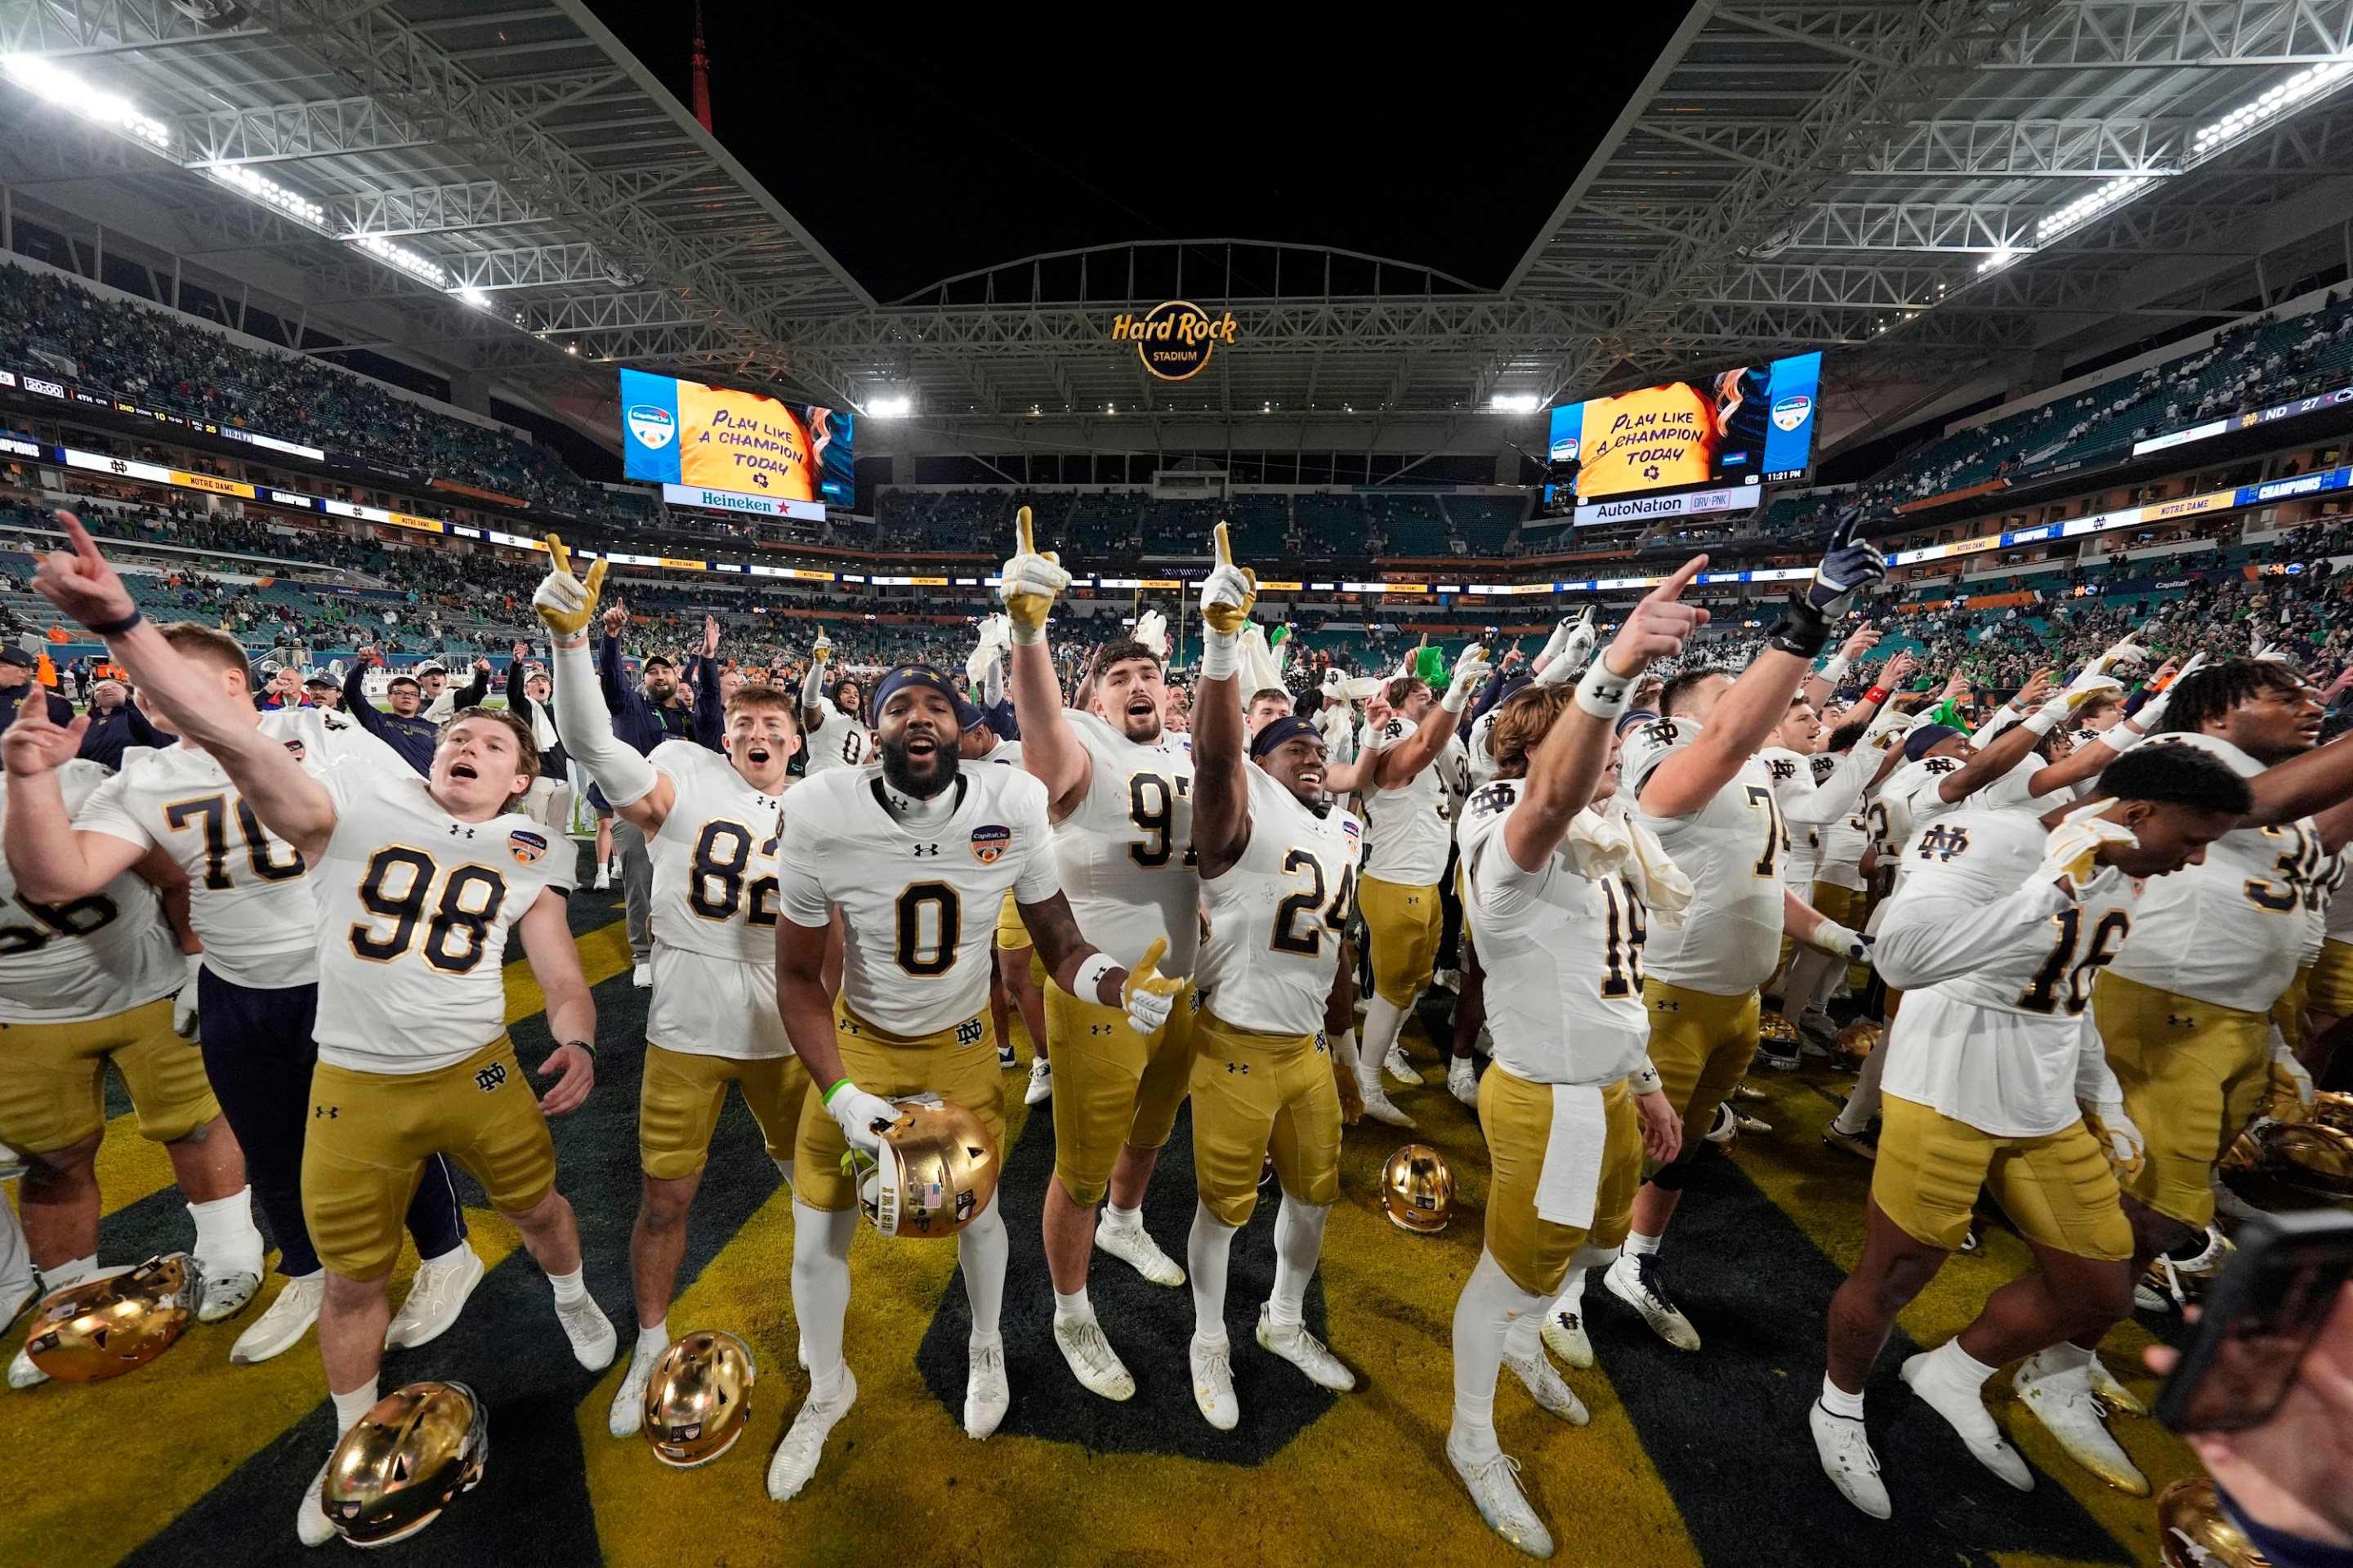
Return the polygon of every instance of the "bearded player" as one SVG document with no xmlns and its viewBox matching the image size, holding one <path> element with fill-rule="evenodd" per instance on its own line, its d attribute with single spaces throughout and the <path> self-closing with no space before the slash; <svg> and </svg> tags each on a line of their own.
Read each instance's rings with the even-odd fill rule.
<svg viewBox="0 0 2353 1568">
<path fill-rule="evenodd" d="M 777 1014 L 775 966 L 782 802 L 797 739 L 793 697 L 771 685 L 740 685 L 724 705 L 722 755 L 691 741 L 667 740 L 645 757 L 615 737 L 586 646 L 605 564 L 594 563 L 585 582 L 575 577 L 561 540 L 547 539 L 554 567 L 533 599 L 550 634 L 556 680 L 555 721 L 568 756 L 580 762 L 620 818 L 642 831 L 650 858 L 651 992 L 638 1124 L 643 1190 L 629 1248 L 639 1328 L 636 1347 L 607 1417 L 610 1434 L 626 1437 L 641 1428 L 646 1383 L 670 1340 L 666 1317 L 685 1249 L 687 1214 L 708 1160 L 710 1141 L 732 1082 L 763 1131 L 768 1153 L 788 1182 L 807 1080 Z"/>
<path fill-rule="evenodd" d="M 2144 1142 L 2086 1014 L 2100 971 L 2137 941 L 2137 911 L 2241 819 L 2253 803 L 2247 786 L 2219 760 L 2184 747 L 2145 747 L 2108 764 L 2094 800 L 2053 828 L 2015 808 L 1967 809 L 1941 816 L 1907 848 L 1908 870 L 1882 922 L 1873 961 L 1905 998 L 1883 1041 L 1883 1131 L 1873 1168 L 1863 1254 L 1831 1304 L 1826 1380 L 1809 1418 L 1824 1471 L 1860 1510 L 1886 1519 L 1892 1506 L 1863 1426 L 1863 1384 L 1899 1311 L 1926 1286 L 1967 1235 L 1980 1188 L 1991 1190 L 2041 1266 L 1995 1290 L 1976 1319 L 1942 1346 L 1906 1360 L 1903 1380 L 1955 1428 L 1971 1455 L 2013 1488 L 2031 1489 L 2031 1474 L 1983 1405 L 1978 1390 L 1998 1367 L 2025 1357 L 2015 1382 L 2024 1402 L 2078 1461 L 2119 1488 L 2145 1496 L 2148 1485 L 2100 1422 L 2089 1351 L 2065 1341 L 2104 1329 L 2131 1308 L 2134 1239 L 2116 1179 L 2140 1166 Z"/>
<path fill-rule="evenodd" d="M 1096 653 L 1091 711 L 1066 710 L 1045 633 L 1051 605 L 1071 581 L 1054 557 L 1037 553 L 1028 508 L 1018 516 L 1018 553 L 1002 567 L 999 591 L 1009 619 L 1012 698 L 1022 735 L 1021 765 L 1045 786 L 1061 885 L 1082 930 L 1130 960 L 1159 944 L 1163 976 L 1189 983 L 1198 941 L 1200 889 L 1192 844 L 1192 761 L 1189 743 L 1166 729 L 1166 686 L 1159 660 L 1139 641 L 1114 642 Z M 1159 1150 L 1168 1139 L 1187 1085 L 1191 1009 L 1183 996 L 1156 1036 L 1137 1033 L 1121 1009 L 1075 995 L 1049 979 L 1044 1003 L 1054 1072 L 1055 1176 L 1044 1197 L 1042 1229 L 1055 1297 L 1054 1338 L 1072 1372 L 1092 1393 L 1118 1401 L 1133 1396 L 1134 1382 L 1103 1335 L 1087 1294 L 1090 1240 L 1163 1287 L 1182 1286 L 1185 1276 L 1144 1229 L 1140 1209 Z M 1109 1197 L 1099 1224 L 1093 1210 Z"/>
<path fill-rule="evenodd" d="M 1324 788 L 1325 744 L 1313 723 L 1296 716 L 1274 720 L 1244 743 L 1239 647 L 1256 591 L 1254 577 L 1233 565 L 1219 524 L 1216 567 L 1201 585 L 1204 650 L 1194 716 L 1194 837 L 1210 934 L 1203 951 L 1190 1084 L 1198 1202 L 1187 1248 L 1197 1325 L 1188 1352 L 1197 1404 L 1212 1427 L 1230 1430 L 1239 1421 L 1224 1303 L 1232 1238 L 1255 1210 L 1263 1161 L 1270 1152 L 1282 1196 L 1273 1234 L 1276 1267 L 1272 1294 L 1258 1313 L 1257 1342 L 1334 1393 L 1354 1388 L 1354 1375 L 1305 1328 L 1303 1307 L 1337 1190 L 1342 1107 L 1322 1034 L 1339 942 L 1354 894 L 1358 831 L 1353 819 L 1335 810 Z"/>
<path fill-rule="evenodd" d="M 1133 973 L 1084 942 L 1060 886 L 1044 789 L 1029 772 L 1008 767 L 960 768 L 958 696 L 946 678 L 923 666 L 895 667 L 875 687 L 880 769 L 835 769 L 806 781 L 794 794 L 779 854 L 782 917 L 777 927 L 779 1011 L 796 1053 L 822 1094 L 806 1098 L 797 1139 L 792 1292 L 812 1386 L 771 1462 L 766 1485 L 776 1501 L 797 1497 L 816 1469 L 826 1436 L 856 1400 L 857 1386 L 842 1354 L 859 1194 L 842 1162 L 851 1149 L 871 1154 L 899 1112 L 890 1097 L 932 1093 L 974 1112 L 1004 1148 L 1003 1089 L 987 1008 L 994 929 L 1002 897 L 1010 890 L 1049 974 L 1064 991 L 1123 1012 L 1139 1035 L 1152 1036 L 1166 1021 L 1177 983 L 1154 975 L 1158 949 L 1146 950 Z M 1010 1406 L 999 1322 L 1008 1245 L 1000 1208 L 994 1199 L 956 1234 L 972 1319 L 964 1427 L 975 1440 L 990 1436 Z M 838 908 L 845 932 L 839 995 L 828 996 L 822 977 L 828 924 Z"/>
<path fill-rule="evenodd" d="M 59 515 L 73 547 L 42 562 L 36 586 L 57 608 L 99 634 L 174 729 L 217 759 L 263 824 L 305 858 L 318 900 L 319 1044 L 301 1181 L 306 1230 L 328 1274 L 317 1330 L 340 1433 L 373 1407 L 389 1308 L 385 1289 L 407 1209 L 428 1157 L 443 1152 L 474 1176 L 551 1278 L 559 1324 L 582 1366 L 598 1372 L 612 1360 L 617 1335 L 583 1283 L 577 1231 L 570 1204 L 557 1191 L 546 1117 L 577 1108 L 592 1088 L 595 1011 L 565 911 L 571 870 L 538 824 L 513 808 L 530 788 L 537 747 L 522 720 L 480 709 L 462 710 L 443 731 L 427 777 L 385 768 L 337 768 L 314 779 L 205 668 L 182 656 L 148 623 L 79 521 Z M 543 1099 L 533 1099 L 506 1030 L 502 963 L 510 931 L 519 931 L 560 1044 L 540 1070 L 561 1074 Z M 322 1544 L 335 1533 L 320 1503 L 325 1464 L 302 1494 L 296 1528 L 305 1544 Z"/>
<path fill-rule="evenodd" d="M 1641 993 L 1641 955 L 1650 915 L 1674 917 L 1692 891 L 1645 829 L 1596 810 L 1615 788 L 1608 773 L 1616 726 L 1636 680 L 1652 659 L 1675 655 L 1707 614 L 1677 599 L 1705 562 L 1695 557 L 1638 604 L 1596 665 L 1575 683 L 1533 685 L 1503 704 L 1491 731 L 1497 775 L 1471 796 L 1461 832 L 1467 914 L 1477 922 L 1494 1056 L 1480 1085 L 1478 1108 L 1492 1162 L 1483 1249 L 1454 1311 L 1455 1403 L 1446 1453 L 1487 1522 L 1510 1543 L 1541 1558 L 1554 1550 L 1548 1531 L 1525 1499 L 1496 1438 L 1492 1413 L 1498 1369 L 1509 1365 L 1544 1409 L 1580 1425 L 1588 1414 L 1544 1356 L 1538 1326 L 1571 1267 L 1608 1265 L 1625 1237 L 1644 1155 L 1664 1162 L 1679 1150 L 1683 1128 L 1646 1057 L 1651 1028 Z"/>
<path fill-rule="evenodd" d="M 1828 639 L 1831 624 L 1856 591 L 1884 576 L 1884 560 L 1849 517 L 1835 529 L 1812 581 L 1792 593 L 1765 647 L 1737 678 L 1704 667 L 1679 673 L 1662 692 L 1662 716 L 1628 743 L 1621 774 L 1635 797 L 1636 820 L 1653 832 L 1696 891 L 1683 926 L 1653 935 L 1643 985 L 1652 1025 L 1651 1056 L 1684 1125 L 1681 1154 L 1651 1175 L 1636 1196 L 1630 1241 L 1603 1278 L 1612 1293 L 1636 1308 L 1654 1330 L 1679 1349 L 1697 1350 L 1700 1337 L 1666 1292 L 1656 1258 L 1688 1172 L 1722 1102 L 1742 1077 L 1758 1045 L 1758 988 L 1778 965 L 1784 927 L 1820 947 L 1861 951 L 1859 938 L 1788 895 L 1781 877 L 1787 839 L 1769 771 L 1756 753 L 1790 710 L 1792 695 Z"/>
<path fill-rule="evenodd" d="M 254 1192 L 278 1241 L 286 1287 L 230 1349 L 232 1363 L 265 1361 L 293 1347 L 316 1321 L 328 1281 L 304 1223 L 300 1177 L 311 1116 L 318 1002 L 317 908 L 305 857 L 267 829 L 216 758 L 185 738 L 167 748 L 128 751 L 122 770 L 100 787 L 69 821 L 55 773 L 25 776 L 16 786 L 8 827 L 8 855 L 23 886 L 44 902 L 62 904 L 92 896 L 149 854 L 166 854 L 187 878 L 191 922 L 205 948 L 196 980 L 205 1070 L 243 1150 Z M 227 633 L 186 621 L 160 629 L 163 640 L 204 673 L 256 727 L 316 777 L 331 767 L 406 768 L 400 756 L 347 717 L 317 708 L 260 712 L 251 706 L 245 650 Z M 470 1246 L 448 1162 L 437 1154 L 428 1160 L 405 1219 L 420 1257 L 410 1292 L 386 1330 L 385 1349 L 421 1347 L 450 1328 L 485 1270 Z M 39 728 L 9 744 L 30 746 Z"/>
</svg>

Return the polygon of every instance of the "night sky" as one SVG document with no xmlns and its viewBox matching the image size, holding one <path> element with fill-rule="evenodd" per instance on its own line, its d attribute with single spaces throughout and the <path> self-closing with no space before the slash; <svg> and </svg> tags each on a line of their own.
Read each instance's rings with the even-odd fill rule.
<svg viewBox="0 0 2353 1568">
<path fill-rule="evenodd" d="M 1139 239 L 1230 238 L 1339 247 L 1432 267 L 1482 287 L 1499 286 L 1528 246 L 1683 16 L 1677 1 L 1609 10 L 1603 37 L 1577 7 L 1528 8 L 1525 15 L 1318 10 L 1313 22 L 1257 9 L 1087 8 L 1064 21 L 1035 22 L 1020 13 L 871 5 L 798 5 L 710 0 L 705 8 L 715 134 L 878 301 L 892 301 L 941 278 L 1045 251 Z M 681 101 L 691 103 L 689 0 L 589 0 L 593 10 Z"/>
</svg>

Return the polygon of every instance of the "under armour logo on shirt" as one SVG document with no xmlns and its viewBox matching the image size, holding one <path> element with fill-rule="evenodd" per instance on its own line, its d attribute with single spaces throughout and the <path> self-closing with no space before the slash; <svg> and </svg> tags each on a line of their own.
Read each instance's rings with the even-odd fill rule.
<svg viewBox="0 0 2353 1568">
<path fill-rule="evenodd" d="M 918 843 L 913 846 L 913 854 L 915 858 L 935 858 L 941 853 L 941 847 L 937 842 L 931 843 Z"/>
<path fill-rule="evenodd" d="M 448 829 L 449 835 L 454 838 L 461 837 L 468 840 L 475 839 L 476 833 L 474 828 L 453 822 Z"/>
</svg>

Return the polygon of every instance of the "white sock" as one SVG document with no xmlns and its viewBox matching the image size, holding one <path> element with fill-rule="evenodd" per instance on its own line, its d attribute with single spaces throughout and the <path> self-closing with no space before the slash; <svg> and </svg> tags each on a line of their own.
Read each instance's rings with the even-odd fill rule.
<svg viewBox="0 0 2353 1568">
<path fill-rule="evenodd" d="M 1272 1292 L 1267 1303 L 1271 1327 L 1287 1331 L 1303 1326 L 1303 1296 L 1317 1266 L 1331 1207 L 1299 1203 L 1285 1193 L 1281 1202 L 1274 1229 L 1276 1267 Z"/>
<path fill-rule="evenodd" d="M 795 1177 L 795 1160 L 788 1158 L 772 1158 L 775 1165 L 783 1180 L 788 1188 L 793 1184 Z"/>
<path fill-rule="evenodd" d="M 1820 976 L 1808 996 L 1807 1012 L 1813 1013 L 1827 1013 L 1828 1005 L 1847 980 L 1849 966 L 1844 962 L 1832 959 L 1827 955 L 1814 954 L 1824 961 Z"/>
<path fill-rule="evenodd" d="M 1872 1118 L 1879 1115 L 1881 1107 L 1881 1084 L 1886 1053 L 1883 1041 L 1882 1046 L 1873 1051 L 1861 1067 L 1857 1082 L 1846 1103 L 1834 1119 L 1833 1125 L 1837 1130 L 1851 1135 L 1860 1134 L 1867 1128 Z"/>
<path fill-rule="evenodd" d="M 251 1217 L 250 1187 L 247 1187 L 229 1196 L 202 1203 L 186 1204 L 195 1228 L 195 1255 L 212 1272 L 262 1272 L 266 1246 Z"/>
<path fill-rule="evenodd" d="M 1484 1248 L 1458 1301 L 1452 1322 L 1454 1399 L 1451 1439 L 1471 1458 L 1493 1457 L 1499 1451 L 1493 1423 L 1493 1409 L 1496 1380 L 1512 1332 L 1521 1319 L 1534 1323 L 1546 1305 L 1544 1298 L 1520 1290 Z"/>
<path fill-rule="evenodd" d="M 39 1270 L 44 1292 L 49 1295 L 80 1283 L 97 1275 L 100 1267 L 97 1255 L 85 1255 L 50 1268 Z"/>
<path fill-rule="evenodd" d="M 1082 1282 L 1078 1291 L 1068 1294 L 1054 1292 L 1056 1321 L 1086 1319 L 1092 1318 L 1093 1314 L 1086 1287 Z"/>
<path fill-rule="evenodd" d="M 791 1284 L 792 1303 L 811 1378 L 810 1399 L 830 1402 L 842 1392 L 847 1370 L 842 1352 L 843 1323 L 850 1296 L 849 1251 L 858 1219 L 855 1209 L 833 1213 L 812 1208 L 796 1198 L 792 1204 L 795 1228 Z"/>
<path fill-rule="evenodd" d="M 1102 1211 L 1103 1223 L 1115 1229 L 1133 1232 L 1141 1228 L 1141 1208 L 1124 1209 L 1107 1200 Z"/>
<path fill-rule="evenodd" d="M 1377 1083 L 1379 1071 L 1390 1048 L 1398 1043 L 1407 1014 L 1407 1010 L 1398 1008 L 1376 993 L 1369 1001 L 1364 1023 L 1363 1043 L 1358 1060 L 1358 1073 L 1361 1080 L 1368 1072 Z"/>
<path fill-rule="evenodd" d="M 1645 1235 L 1640 1233 L 1630 1233 L 1621 1250 L 1623 1255 L 1634 1256 L 1653 1255 L 1660 1252 L 1663 1239 L 1662 1235 Z"/>
<path fill-rule="evenodd" d="M 1338 1062 L 1352 1072 L 1356 1070 L 1359 1055 L 1356 1031 L 1352 1027 L 1326 1038 Z"/>
<path fill-rule="evenodd" d="M 1187 1242 L 1189 1282 L 1196 1310 L 1196 1338 L 1212 1345 L 1228 1342 L 1223 1316 L 1231 1243 L 1238 1228 L 1222 1224 L 1208 1209 L 1197 1201 L 1197 1213 Z"/>
<path fill-rule="evenodd" d="M 1823 1379 L 1820 1402 L 1831 1414 L 1860 1421 L 1863 1416 L 1864 1396 L 1862 1393 L 1850 1393 L 1839 1388 L 1826 1372 Z"/>
<path fill-rule="evenodd" d="M 371 1377 L 364 1385 L 348 1393 L 330 1394 L 336 1411 L 339 1434 L 349 1432 L 357 1423 L 379 1400 L 378 1379 Z"/>
<path fill-rule="evenodd" d="M 1009 1238 L 999 1204 L 993 1194 L 987 1208 L 957 1234 L 958 1257 L 965 1275 L 966 1293 L 972 1318 L 971 1343 L 976 1347 L 999 1343 L 1001 1308 L 1009 1254 Z"/>
<path fill-rule="evenodd" d="M 1515 1360 L 1527 1360 L 1540 1355 L 1540 1335 L 1543 1319 L 1540 1312 L 1530 1311 L 1521 1313 L 1513 1319 L 1505 1340 L 1504 1351 L 1507 1357 Z"/>
<path fill-rule="evenodd" d="M 2091 1350 L 2065 1340 L 2042 1350 L 2031 1361 L 2031 1374 L 2038 1377 L 2077 1372 L 2087 1372 L 2095 1353 Z"/>
<path fill-rule="evenodd" d="M 662 1320 L 649 1327 L 640 1326 L 635 1353 L 638 1358 L 650 1359 L 666 1350 L 670 1342 L 666 1316 Z"/>
<path fill-rule="evenodd" d="M 1588 1269 L 1581 1266 L 1572 1266 L 1565 1276 L 1562 1287 L 1556 1296 L 1550 1310 L 1554 1314 L 1565 1313 L 1582 1316 L 1582 1298 Z"/>
<path fill-rule="evenodd" d="M 462 1237 L 452 1248 L 441 1255 L 433 1257 L 420 1259 L 421 1266 L 448 1267 L 459 1264 L 469 1251 L 469 1242 Z"/>
<path fill-rule="evenodd" d="M 568 1274 L 549 1273 L 547 1277 L 553 1289 L 555 1302 L 558 1306 L 575 1306 L 586 1299 L 588 1296 L 585 1284 L 583 1268 L 576 1267 Z"/>
<path fill-rule="evenodd" d="M 1978 1361 L 1963 1350 L 1957 1336 L 1927 1353 L 1923 1371 L 1946 1385 L 1976 1393 L 1998 1369 Z"/>
</svg>

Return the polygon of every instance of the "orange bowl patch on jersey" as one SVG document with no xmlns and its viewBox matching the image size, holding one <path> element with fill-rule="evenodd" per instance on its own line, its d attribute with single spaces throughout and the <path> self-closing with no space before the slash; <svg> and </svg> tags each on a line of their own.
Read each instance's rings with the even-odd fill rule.
<svg viewBox="0 0 2353 1568">
<path fill-rule="evenodd" d="M 976 860 L 984 864 L 993 864 L 1009 847 L 1013 835 L 1010 828 L 1002 824 L 986 824 L 974 830 L 970 838 L 970 849 Z"/>
<path fill-rule="evenodd" d="M 507 841 L 510 853 L 518 863 L 528 865 L 537 863 L 548 853 L 548 840 L 542 832 L 519 829 L 511 832 Z"/>
</svg>

